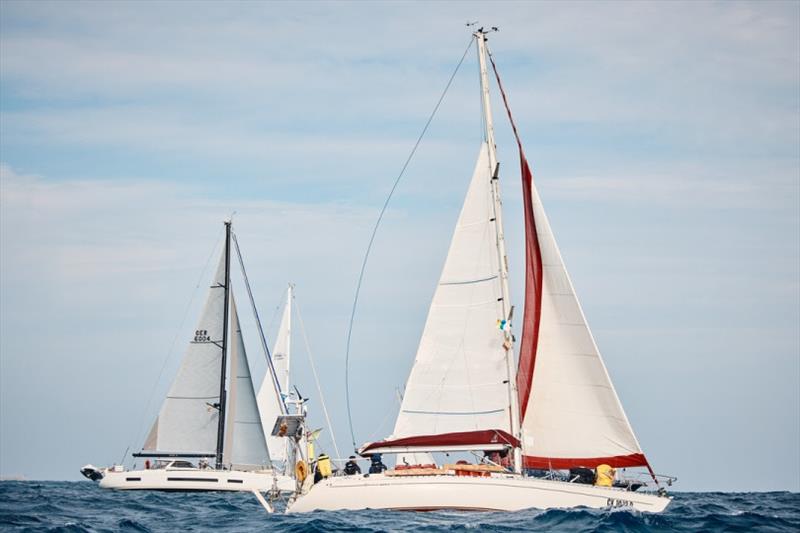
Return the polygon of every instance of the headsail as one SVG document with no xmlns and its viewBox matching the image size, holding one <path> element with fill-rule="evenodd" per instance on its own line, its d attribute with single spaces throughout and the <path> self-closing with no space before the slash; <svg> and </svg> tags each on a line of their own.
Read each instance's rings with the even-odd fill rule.
<svg viewBox="0 0 800 533">
<path fill-rule="evenodd" d="M 264 431 L 258 409 L 247 357 L 235 302 L 231 295 L 231 328 L 232 334 L 230 380 L 225 446 L 224 462 L 239 470 L 264 468 L 270 466 L 270 458 L 264 438 Z"/>
<path fill-rule="evenodd" d="M 219 416 L 220 388 L 224 305 L 225 295 L 225 256 L 223 252 L 210 287 L 206 303 L 178 372 L 145 443 L 143 450 L 149 453 L 209 455 L 215 454 Z"/>
<path fill-rule="evenodd" d="M 292 302 L 293 295 L 292 286 L 290 285 L 287 290 L 286 302 L 283 313 L 276 340 L 271 353 L 275 372 L 282 391 L 285 395 L 289 393 L 290 357 L 291 331 L 291 324 Z"/>
<path fill-rule="evenodd" d="M 524 463 L 527 468 L 567 468 L 581 466 L 592 467 L 605 463 L 615 466 L 646 466 L 647 462 L 624 412 L 584 316 L 556 243 L 537 191 L 493 59 L 492 64 L 518 142 L 523 186 L 526 238 L 526 290 L 525 313 L 517 381 L 520 398 Z"/>
<path fill-rule="evenodd" d="M 491 184 L 493 173 L 489 163 L 488 145 L 484 142 L 481 147 L 471 182 L 451 242 L 447 257 L 433 298 L 392 436 L 388 440 L 367 445 L 361 452 L 397 447 L 409 448 L 433 448 L 441 446 L 468 446 L 477 449 L 490 444 L 516 443 L 516 439 L 508 433 L 510 429 L 505 341 L 501 327 L 503 317 L 501 285 Z"/>
<path fill-rule="evenodd" d="M 278 416 L 283 414 L 282 407 L 279 403 L 273 379 L 268 370 L 259 390 L 257 398 L 264 434 L 269 450 L 270 457 L 275 461 L 285 461 L 287 456 L 287 449 L 288 441 L 284 438 L 271 436 L 271 432 Z M 289 378 L 291 322 L 292 288 L 290 284 L 287 294 L 287 298 L 275 343 L 272 350 L 272 365 L 283 394 L 289 394 Z"/>
</svg>

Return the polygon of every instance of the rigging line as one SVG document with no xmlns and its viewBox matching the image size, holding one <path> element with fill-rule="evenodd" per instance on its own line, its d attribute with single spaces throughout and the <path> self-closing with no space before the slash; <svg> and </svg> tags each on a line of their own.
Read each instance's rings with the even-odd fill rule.
<svg viewBox="0 0 800 533">
<path fill-rule="evenodd" d="M 174 348 L 176 342 L 182 331 L 186 318 L 199 289 L 200 285 L 204 278 L 210 262 L 219 244 L 223 230 L 224 229 L 220 229 L 217 235 L 215 242 L 202 270 L 196 284 L 189 301 L 185 309 L 179 326 L 162 363 L 158 376 L 152 387 L 146 404 L 136 428 L 136 432 L 134 439 L 142 434 L 142 427 L 157 387 L 161 380 L 165 368 Z M 130 447 L 130 443 L 122 459 L 121 463 L 124 463 L 125 457 Z"/>
<path fill-rule="evenodd" d="M 472 46 L 473 38 L 470 36 L 470 41 L 463 54 L 456 66 L 413 147 L 393 184 L 380 212 L 372 231 L 362 263 L 357 283 L 349 324 L 346 344 L 345 367 L 346 404 L 347 408 L 348 421 L 352 444 L 354 449 L 356 448 L 356 440 L 354 434 L 352 421 L 349 382 L 349 360 L 352 330 L 360 291 L 367 263 L 376 234 L 391 199 L 410 162 L 427 131 L 454 79 L 467 54 Z"/>
<path fill-rule="evenodd" d="M 314 361 L 307 336 L 306 330 L 299 306 L 294 295 L 291 296 L 294 302 L 304 341 L 312 372 L 319 396 L 326 422 L 328 426 L 332 441 L 337 457 L 342 457 L 338 447 L 333 427 L 324 399 Z"/>
<path fill-rule="evenodd" d="M 257 325 L 262 348 L 268 364 L 268 369 L 272 379 L 276 395 L 283 414 L 288 414 L 288 409 L 284 401 L 281 389 L 273 363 L 263 331 L 260 319 L 251 289 L 245 268 L 243 259 L 235 232 L 232 232 L 233 241 L 244 282 L 251 306 L 252 311 Z"/>
</svg>

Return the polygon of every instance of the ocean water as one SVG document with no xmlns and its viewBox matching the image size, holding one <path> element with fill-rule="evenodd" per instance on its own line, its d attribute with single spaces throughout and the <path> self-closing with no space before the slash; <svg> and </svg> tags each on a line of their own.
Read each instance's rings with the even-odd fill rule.
<svg viewBox="0 0 800 533">
<path fill-rule="evenodd" d="M 89 481 L 69 482 L 3 481 L 0 485 L 0 531 L 62 531 L 67 532 L 98 531 L 279 531 L 294 532 L 353 531 L 366 532 L 389 531 L 435 532 L 442 531 L 562 531 L 566 532 L 623 531 L 676 531 L 680 532 L 717 531 L 757 531 L 800 532 L 800 494 L 787 492 L 755 493 L 674 493 L 675 499 L 665 513 L 657 515 L 621 510 L 532 510 L 510 513 L 427 512 L 423 513 L 387 511 L 323 512 L 300 515 L 267 514 L 250 493 L 193 493 L 119 492 L 104 490 Z"/>
</svg>

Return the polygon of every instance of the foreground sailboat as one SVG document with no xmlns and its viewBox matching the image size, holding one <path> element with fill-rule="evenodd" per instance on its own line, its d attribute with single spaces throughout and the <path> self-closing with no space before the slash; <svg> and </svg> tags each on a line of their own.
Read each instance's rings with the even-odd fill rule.
<svg viewBox="0 0 800 533">
<path fill-rule="evenodd" d="M 126 490 L 237 491 L 294 491 L 294 479 L 273 471 L 258 407 L 231 285 L 231 222 L 226 222 L 225 246 L 209 289 L 205 306 L 179 370 L 141 451 L 133 456 L 145 459 L 146 469 L 128 471 L 121 466 L 98 468 L 88 465 L 80 470 L 83 474 L 105 488 Z"/>
<path fill-rule="evenodd" d="M 482 29 L 473 33 L 477 42 L 485 131 L 485 136 L 429 313 L 392 435 L 383 441 L 364 444 L 359 451 L 361 455 L 390 454 L 472 453 L 482 459 L 477 463 L 399 465 L 393 470 L 365 475 L 332 477 L 304 490 L 288 508 L 289 512 L 365 508 L 415 510 L 449 509 L 514 511 L 528 508 L 627 507 L 650 512 L 662 512 L 671 500 L 662 489 L 655 493 L 635 490 L 643 485 L 613 479 L 614 468 L 645 467 L 653 474 L 626 417 L 580 307 L 545 214 L 520 143 L 526 238 L 526 287 L 519 364 L 515 367 L 512 313 L 499 186 L 499 173 L 488 87 L 486 33 Z"/>
</svg>

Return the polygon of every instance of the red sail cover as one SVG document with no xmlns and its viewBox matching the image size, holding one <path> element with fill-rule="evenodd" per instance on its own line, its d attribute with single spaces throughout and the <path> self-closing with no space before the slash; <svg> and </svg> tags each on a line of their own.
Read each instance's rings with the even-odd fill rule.
<svg viewBox="0 0 800 533">
<path fill-rule="evenodd" d="M 431 435 L 416 436 L 370 443 L 359 450 L 360 455 L 367 454 L 371 450 L 379 448 L 394 447 L 454 446 L 478 446 L 492 444 L 506 444 L 512 447 L 520 447 L 519 440 L 502 430 L 479 430 L 481 431 L 459 432 Z"/>
<path fill-rule="evenodd" d="M 532 176 L 510 108 L 493 57 L 489 57 L 519 149 L 524 208 L 526 244 L 526 265 L 524 315 L 517 376 L 517 382 L 521 421 L 524 421 L 528 411 L 539 342 L 542 307 L 543 283 L 543 266 L 542 255 L 534 212 L 532 189 L 533 185 Z M 614 467 L 650 466 L 642 453 L 630 453 L 632 454 L 598 457 L 543 457 L 528 455 L 523 456 L 524 468 L 557 469 L 566 469 L 576 467 L 595 467 L 601 464 L 608 464 Z"/>
</svg>

